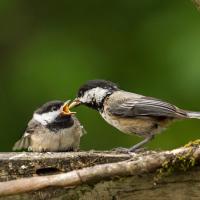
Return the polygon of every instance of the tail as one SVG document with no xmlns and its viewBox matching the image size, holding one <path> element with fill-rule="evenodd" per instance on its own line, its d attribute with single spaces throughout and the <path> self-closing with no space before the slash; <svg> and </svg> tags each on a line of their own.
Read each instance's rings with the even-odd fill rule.
<svg viewBox="0 0 200 200">
<path fill-rule="evenodd" d="M 187 115 L 189 119 L 190 118 L 200 119 L 200 112 L 187 111 Z"/>
<path fill-rule="evenodd" d="M 21 139 L 17 141 L 13 147 L 13 151 L 20 151 L 25 149 L 29 149 L 28 148 L 30 145 L 30 138 L 28 137 L 22 137 Z"/>
</svg>

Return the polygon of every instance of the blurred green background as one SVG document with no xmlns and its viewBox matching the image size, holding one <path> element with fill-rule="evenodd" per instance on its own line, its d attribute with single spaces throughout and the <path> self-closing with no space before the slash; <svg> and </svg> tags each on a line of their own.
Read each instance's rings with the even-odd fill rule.
<svg viewBox="0 0 200 200">
<path fill-rule="evenodd" d="M 0 123 L 0 151 L 10 151 L 14 142 L 21 136 L 25 129 L 28 121 L 32 116 L 32 112 L 44 102 L 55 99 L 73 99 L 79 86 L 89 79 L 107 79 L 119 84 L 123 89 L 142 94 L 159 98 L 175 104 L 180 107 L 191 110 L 200 110 L 200 14 L 190 0 L 172 0 L 166 1 L 154 0 L 94 1 L 74 1 L 60 0 L 56 1 L 0 0 L 0 21 L 1 25 L 0 38 L 0 101 L 1 108 Z M 85 107 L 79 107 L 77 115 L 88 133 L 81 139 L 81 149 L 109 149 L 119 146 L 130 146 L 141 140 L 135 136 L 130 136 L 123 134 L 103 121 L 98 113 Z M 200 120 L 188 120 L 175 123 L 166 131 L 149 144 L 150 148 L 171 149 L 184 144 L 191 140 L 200 138 Z"/>
</svg>

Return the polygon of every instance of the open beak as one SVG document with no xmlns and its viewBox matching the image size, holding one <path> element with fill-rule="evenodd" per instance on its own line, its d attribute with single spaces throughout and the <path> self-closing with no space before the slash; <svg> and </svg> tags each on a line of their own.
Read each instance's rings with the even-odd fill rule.
<svg viewBox="0 0 200 200">
<path fill-rule="evenodd" d="M 70 109 L 77 106 L 81 104 L 80 100 L 77 98 L 75 99 L 74 99 L 72 103 L 69 105 L 69 109 Z"/>
<path fill-rule="evenodd" d="M 67 100 L 61 108 L 61 114 L 64 115 L 71 115 L 77 113 L 75 112 L 71 112 L 69 106 L 70 99 L 69 101 L 68 99 L 68 102 Z"/>
</svg>

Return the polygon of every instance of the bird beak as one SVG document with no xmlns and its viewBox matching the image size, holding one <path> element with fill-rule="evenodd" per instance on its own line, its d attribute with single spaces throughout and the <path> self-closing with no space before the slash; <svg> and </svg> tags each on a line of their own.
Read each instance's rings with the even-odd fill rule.
<svg viewBox="0 0 200 200">
<path fill-rule="evenodd" d="M 61 108 L 61 114 L 64 115 L 71 115 L 77 113 L 75 112 L 71 112 L 69 106 L 70 99 L 69 101 L 68 99 L 68 102 L 67 100 Z"/>
<path fill-rule="evenodd" d="M 81 104 L 81 101 L 77 98 L 75 99 L 74 99 L 72 103 L 69 105 L 69 109 L 70 109 L 77 106 Z"/>
</svg>

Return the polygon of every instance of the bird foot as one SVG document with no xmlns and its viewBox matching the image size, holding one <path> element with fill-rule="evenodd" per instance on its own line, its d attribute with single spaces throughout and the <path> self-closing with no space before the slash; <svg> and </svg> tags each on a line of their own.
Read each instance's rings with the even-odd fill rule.
<svg viewBox="0 0 200 200">
<path fill-rule="evenodd" d="M 135 150 L 130 149 L 131 152 L 138 153 L 142 153 L 146 151 L 147 149 L 143 147 L 144 148 L 140 148 L 134 149 Z"/>
<path fill-rule="evenodd" d="M 114 151 L 117 153 L 127 153 L 125 154 L 130 153 L 131 153 L 130 150 L 131 149 L 120 147 L 118 147 L 111 150 Z"/>
<path fill-rule="evenodd" d="M 132 153 L 141 153 L 145 151 L 147 149 L 143 148 L 139 148 L 135 149 L 129 148 L 118 147 L 111 150 L 114 151 L 118 153 L 123 153 L 127 154 Z"/>
</svg>

